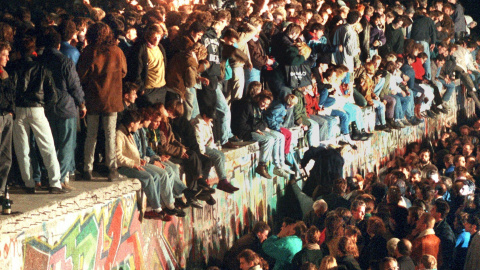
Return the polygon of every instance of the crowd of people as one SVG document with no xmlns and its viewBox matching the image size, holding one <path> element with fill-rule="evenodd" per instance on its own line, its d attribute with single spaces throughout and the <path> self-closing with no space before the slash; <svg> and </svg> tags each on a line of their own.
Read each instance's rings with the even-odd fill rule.
<svg viewBox="0 0 480 270">
<path fill-rule="evenodd" d="M 267 238 L 270 228 L 260 222 L 247 242 L 256 242 L 250 251 L 237 247 L 228 263 L 239 262 L 242 269 L 274 265 L 274 269 L 299 269 L 305 260 L 322 269 L 330 269 L 337 264 L 350 269 L 396 269 L 400 266 L 448 269 L 468 269 L 480 263 L 470 254 L 479 250 L 477 199 L 475 193 L 477 128 L 461 128 L 461 136 L 446 132 L 434 149 L 412 147 L 405 157 L 396 157 L 381 174 L 344 180 L 340 163 L 318 162 L 316 153 L 333 150 L 319 146 L 342 144 L 356 149 L 355 141 L 366 141 L 376 132 L 391 132 L 458 109 L 447 106 L 456 89 L 455 80 L 459 79 L 479 110 L 480 56 L 477 52 L 480 40 L 471 30 L 476 24 L 457 0 L 404 0 L 400 1 L 306 0 L 215 1 L 178 6 L 176 1 L 85 0 L 57 2 L 6 3 L 0 10 L 0 189 L 4 191 L 14 155 L 26 193 L 32 194 L 46 188 L 53 194 L 67 193 L 74 189 L 68 182 L 72 179 L 93 180 L 95 162 L 105 164 L 110 182 L 127 177 L 139 179 L 151 210 L 144 217 L 168 221 L 174 216 L 185 217 L 184 208 L 217 203 L 212 195 L 217 189 L 230 194 L 238 191 L 227 174 L 223 149 L 237 149 L 241 142 L 259 142 L 260 152 L 255 173 L 267 179 L 277 176 L 292 179 L 298 174 L 292 153 L 301 136 L 305 136 L 309 150 L 306 158 L 317 159 L 309 186 L 304 189 L 306 195 L 315 199 L 314 212 L 305 223 L 286 220 L 279 234 Z M 207 180 L 213 166 L 219 179 L 215 190 Z M 374 109 L 373 119 L 365 118 L 364 107 Z M 387 238 L 397 239 L 394 245 L 387 245 Z M 375 122 L 374 130 L 369 129 L 367 122 Z M 467 234 L 472 240 L 469 250 Z"/>
<path fill-rule="evenodd" d="M 370 172 L 364 177 L 359 175 L 343 178 L 341 172 L 329 176 L 333 184 L 330 190 L 322 192 L 323 186 L 319 185 L 310 197 L 306 189 L 301 190 L 295 181 L 290 181 L 288 188 L 293 189 L 294 198 L 302 203 L 310 203 L 310 209 L 297 208 L 296 212 L 302 212 L 302 221 L 291 218 L 299 213 L 286 213 L 279 233 L 273 233 L 271 227 L 263 221 L 257 221 L 251 232 L 239 238 L 224 255 L 223 269 L 347 269 L 351 270 L 370 269 L 390 270 L 395 269 L 477 269 L 480 264 L 480 232 L 480 194 L 478 186 L 480 179 L 480 149 L 478 145 L 480 134 L 480 119 L 471 127 L 464 125 L 459 127 L 456 132 L 447 130 L 435 141 L 416 142 L 409 144 L 405 156 L 397 156 L 377 173 Z M 316 156 L 315 163 L 320 163 L 334 154 Z"/>
</svg>

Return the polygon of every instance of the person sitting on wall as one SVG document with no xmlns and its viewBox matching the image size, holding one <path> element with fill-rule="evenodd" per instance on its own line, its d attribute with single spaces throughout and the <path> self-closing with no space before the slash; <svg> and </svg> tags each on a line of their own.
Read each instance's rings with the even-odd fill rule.
<svg viewBox="0 0 480 270">
<path fill-rule="evenodd" d="M 216 116 L 216 112 L 215 108 L 206 108 L 205 111 L 195 117 L 191 122 L 195 130 L 196 139 L 199 146 L 200 153 L 209 157 L 212 161 L 215 167 L 215 170 L 218 176 L 219 182 L 216 188 L 228 193 L 232 193 L 240 189 L 231 184 L 227 179 L 227 173 L 225 168 L 225 164 L 226 160 L 224 153 L 216 147 L 213 134 L 212 127 L 212 123 Z"/>
<path fill-rule="evenodd" d="M 119 173 L 128 177 L 138 179 L 141 183 L 149 204 L 152 210 L 145 212 L 145 218 L 160 219 L 166 221 L 171 221 L 171 215 L 176 215 L 183 218 L 186 215 L 184 211 L 174 206 L 173 197 L 169 198 L 172 192 L 174 182 L 172 178 L 174 172 L 163 169 L 152 164 L 148 164 L 145 159 L 141 159 L 137 146 L 135 143 L 133 134 L 138 130 L 141 120 L 141 115 L 136 111 L 126 111 L 116 134 L 116 156 L 119 167 Z M 162 205 L 164 206 L 162 211 Z"/>
</svg>

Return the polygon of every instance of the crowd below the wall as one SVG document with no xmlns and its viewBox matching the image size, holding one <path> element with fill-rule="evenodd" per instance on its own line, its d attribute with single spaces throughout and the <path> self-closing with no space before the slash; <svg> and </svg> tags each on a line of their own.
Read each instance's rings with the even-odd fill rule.
<svg viewBox="0 0 480 270">
<path fill-rule="evenodd" d="M 395 157 L 381 173 L 343 179 L 343 160 L 346 149 L 356 149 L 356 141 L 368 141 L 375 132 L 389 132 L 458 111 L 448 103 L 455 96 L 457 79 L 480 110 L 478 91 L 480 84 L 480 39 L 474 32 L 475 23 L 457 0 L 360 1 L 356 0 L 296 0 L 216 1 L 178 6 L 175 1 L 77 0 L 58 2 L 4 3 L 0 10 L 0 190 L 5 190 L 9 174 L 28 194 L 43 193 L 64 194 L 73 190 L 70 180 L 91 180 L 105 169 L 109 182 L 131 177 L 139 179 L 151 210 L 145 212 L 146 218 L 170 221 L 172 216 L 185 217 L 185 208 L 217 204 L 212 194 L 218 190 L 232 194 L 239 189 L 226 173 L 224 149 L 235 149 L 248 142 L 258 142 L 260 150 L 255 173 L 266 179 L 276 176 L 294 180 L 299 174 L 293 151 L 299 143 L 299 134 L 304 134 L 309 147 L 300 163 L 303 169 L 312 158 L 316 162 L 302 190 L 293 185 L 295 192 L 316 202 L 302 223 L 286 219 L 279 233 L 268 237 L 271 229 L 260 221 L 251 234 L 242 237 L 225 256 L 226 269 L 301 269 L 345 269 L 474 269 L 479 263 L 480 237 L 477 232 L 480 227 L 477 161 L 480 124 L 444 134 L 433 146 L 425 147 L 415 144 L 404 157 Z M 216 189 L 206 180 L 213 166 L 218 176 Z M 364 112 L 366 107 L 375 110 L 366 118 Z M 369 129 L 367 122 L 375 122 L 374 130 Z"/>
</svg>

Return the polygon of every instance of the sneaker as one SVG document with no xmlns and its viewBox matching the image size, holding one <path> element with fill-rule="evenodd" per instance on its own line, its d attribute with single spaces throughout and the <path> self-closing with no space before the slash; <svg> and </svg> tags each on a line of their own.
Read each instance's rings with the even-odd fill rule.
<svg viewBox="0 0 480 270">
<path fill-rule="evenodd" d="M 272 177 L 268 172 L 265 164 L 260 164 L 256 167 L 255 172 L 258 174 L 263 177 L 268 179 L 272 179 Z"/>
<path fill-rule="evenodd" d="M 49 193 L 52 194 L 63 194 L 68 193 L 71 191 L 69 190 L 56 187 L 50 187 L 49 189 Z"/>
<path fill-rule="evenodd" d="M 171 216 L 167 214 L 163 211 L 158 212 L 153 210 L 149 211 L 146 211 L 144 214 L 144 218 L 149 219 L 153 219 L 165 221 L 167 222 L 172 220 L 172 216 Z"/>
<path fill-rule="evenodd" d="M 188 203 L 185 203 L 182 198 L 175 198 L 175 202 L 174 204 L 176 208 L 180 209 L 184 209 L 189 207 Z"/>
<path fill-rule="evenodd" d="M 178 208 L 169 209 L 168 207 L 165 207 L 163 210 L 166 214 L 172 216 L 185 217 L 186 215 L 186 213 L 182 210 Z"/>
<path fill-rule="evenodd" d="M 217 186 L 217 190 L 218 189 L 231 194 L 240 189 L 234 186 L 225 179 L 221 179 L 223 180 L 220 180 Z"/>
<path fill-rule="evenodd" d="M 206 201 L 207 204 L 211 205 L 215 205 L 216 204 L 216 200 L 210 195 L 210 198 L 207 200 Z"/>
<path fill-rule="evenodd" d="M 61 183 L 62 190 L 63 189 L 65 189 L 71 191 L 75 190 L 75 188 L 71 186 L 67 183 Z"/>
<path fill-rule="evenodd" d="M 402 119 L 401 122 L 404 126 L 411 126 L 412 124 L 411 123 L 406 120 L 408 119 Z"/>
<path fill-rule="evenodd" d="M 283 169 L 279 167 L 275 167 L 273 171 L 273 175 L 274 174 L 281 177 L 288 178 L 290 177 L 290 174 L 289 174 L 283 170 Z"/>
<path fill-rule="evenodd" d="M 294 175 L 295 173 L 292 169 L 291 171 L 291 167 L 285 164 L 283 164 L 281 168 L 282 170 L 289 174 L 290 174 Z"/>
<path fill-rule="evenodd" d="M 202 209 L 203 207 L 202 203 L 197 200 L 198 199 L 192 198 L 194 199 L 187 199 L 187 205 L 188 205 L 193 208 Z"/>
</svg>

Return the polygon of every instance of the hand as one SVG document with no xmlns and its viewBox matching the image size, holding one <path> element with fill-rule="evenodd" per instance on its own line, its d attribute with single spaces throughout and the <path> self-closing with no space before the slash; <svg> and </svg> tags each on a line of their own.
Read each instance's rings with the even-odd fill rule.
<svg viewBox="0 0 480 270">
<path fill-rule="evenodd" d="M 160 161 L 156 160 L 157 161 L 154 161 L 153 165 L 154 165 L 160 168 L 164 169 L 165 168 L 165 164 L 164 166 Z"/>
<path fill-rule="evenodd" d="M 271 130 L 268 128 L 266 128 L 265 131 L 268 132 Z"/>
<path fill-rule="evenodd" d="M 343 49 L 343 45 L 339 44 L 338 46 L 338 50 L 339 52 L 343 52 L 344 48 Z"/>
<path fill-rule="evenodd" d="M 401 95 L 404 97 L 406 97 L 407 96 L 405 92 L 406 91 L 401 91 Z"/>
<path fill-rule="evenodd" d="M 308 131 L 308 126 L 304 125 L 302 125 L 302 128 L 304 131 Z"/>
<path fill-rule="evenodd" d="M 387 101 L 385 100 L 382 101 L 384 105 L 387 105 Z"/>
<path fill-rule="evenodd" d="M 209 84 L 209 80 L 207 78 L 201 77 L 199 79 L 202 84 L 206 86 L 210 85 Z"/>
<path fill-rule="evenodd" d="M 264 134 L 262 131 L 258 130 L 255 132 L 263 136 Z"/>
<path fill-rule="evenodd" d="M 275 62 L 275 60 L 271 58 L 268 58 L 267 63 L 267 65 L 271 65 L 270 66 L 274 64 Z"/>
<path fill-rule="evenodd" d="M 373 47 L 377 47 L 380 46 L 380 41 L 376 40 L 375 40 L 373 44 Z"/>
<path fill-rule="evenodd" d="M 79 115 L 80 119 L 81 119 L 85 118 L 87 111 L 86 107 L 84 105 L 83 108 L 81 106 L 79 110 Z"/>
<path fill-rule="evenodd" d="M 133 168 L 137 169 L 139 171 L 145 171 L 145 170 L 142 166 L 136 165 L 135 164 Z"/>
<path fill-rule="evenodd" d="M 430 47 L 430 51 L 433 51 L 435 47 L 435 44 L 431 44 Z"/>
<path fill-rule="evenodd" d="M 145 166 L 147 162 L 145 162 L 147 161 L 142 159 L 140 162 L 141 166 Z"/>
<path fill-rule="evenodd" d="M 160 156 L 161 161 L 164 162 L 169 160 L 170 158 L 171 157 L 167 155 L 164 155 Z"/>
<path fill-rule="evenodd" d="M 181 158 L 182 156 L 182 159 L 188 159 L 189 157 L 189 156 L 186 151 L 182 154 Z"/>
</svg>

